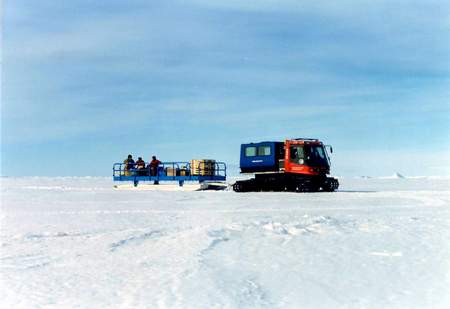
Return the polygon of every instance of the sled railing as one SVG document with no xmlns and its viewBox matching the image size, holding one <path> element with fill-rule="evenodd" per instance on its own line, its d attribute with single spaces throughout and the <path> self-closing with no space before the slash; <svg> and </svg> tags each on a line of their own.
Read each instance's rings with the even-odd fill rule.
<svg viewBox="0 0 450 309">
<path fill-rule="evenodd" d="M 152 181 L 156 182 L 165 181 L 178 181 L 181 187 L 185 181 L 196 181 L 200 182 L 209 181 L 226 181 L 227 171 L 226 164 L 223 162 L 198 162 L 195 166 L 191 166 L 191 162 L 181 162 L 163 162 L 154 168 L 150 167 L 148 163 L 146 163 L 144 168 L 138 168 L 135 163 L 132 167 L 124 163 L 114 163 L 113 168 L 113 181 L 132 181 L 136 186 L 141 181 Z"/>
</svg>

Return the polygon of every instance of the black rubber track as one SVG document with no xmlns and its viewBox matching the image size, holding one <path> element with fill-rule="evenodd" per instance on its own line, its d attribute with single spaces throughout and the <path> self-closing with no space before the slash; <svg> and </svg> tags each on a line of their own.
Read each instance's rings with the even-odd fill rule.
<svg viewBox="0 0 450 309">
<path fill-rule="evenodd" d="M 321 191 L 328 192 L 333 192 L 339 187 L 339 183 L 337 179 L 329 177 L 318 178 L 296 177 L 286 177 L 272 178 L 267 178 L 253 179 L 237 181 L 233 186 L 233 190 L 236 192 L 268 192 L 272 191 L 279 192 L 285 191 L 290 192 L 317 192 Z"/>
</svg>

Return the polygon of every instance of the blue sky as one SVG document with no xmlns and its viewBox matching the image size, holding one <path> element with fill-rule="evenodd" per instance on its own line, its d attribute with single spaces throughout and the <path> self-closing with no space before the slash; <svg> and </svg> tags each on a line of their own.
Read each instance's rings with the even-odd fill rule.
<svg viewBox="0 0 450 309">
<path fill-rule="evenodd" d="M 284 1 L 208 1 L 204 0 L 154 1 L 7 1 L 3 2 L 2 45 L 2 151 L 2 175 L 110 175 L 113 162 L 122 161 L 128 153 L 148 159 L 153 153 L 163 160 L 188 160 L 192 158 L 213 158 L 237 165 L 240 143 L 300 137 L 316 137 L 335 147 L 332 161 L 334 174 L 346 176 L 371 175 L 390 175 L 397 171 L 406 175 L 450 175 L 450 3 L 446 1 Z"/>
</svg>

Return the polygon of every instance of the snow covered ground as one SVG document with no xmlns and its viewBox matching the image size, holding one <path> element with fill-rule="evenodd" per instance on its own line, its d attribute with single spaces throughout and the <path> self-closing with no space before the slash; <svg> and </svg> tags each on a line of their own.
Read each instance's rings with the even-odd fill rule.
<svg viewBox="0 0 450 309">
<path fill-rule="evenodd" d="M 132 308 L 141 307 L 158 308 L 450 308 L 450 180 L 445 178 L 384 179 L 364 178 L 358 179 L 342 178 L 340 192 L 299 194 L 293 193 L 175 192 L 139 191 L 116 191 L 110 178 L 1 178 L 1 211 L 0 304 L 2 308 L 60 307 L 104 308 L 109 307 Z"/>
</svg>

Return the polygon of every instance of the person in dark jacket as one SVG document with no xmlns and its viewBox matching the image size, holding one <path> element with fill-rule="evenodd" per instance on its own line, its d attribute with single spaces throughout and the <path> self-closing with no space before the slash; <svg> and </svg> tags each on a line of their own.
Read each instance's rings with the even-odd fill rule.
<svg viewBox="0 0 450 309">
<path fill-rule="evenodd" d="M 162 163 L 155 157 L 157 156 L 152 156 L 152 159 L 149 165 L 148 164 L 150 171 L 150 175 L 153 176 L 157 176 L 158 172 L 158 166 Z M 154 184 L 158 184 L 160 183 L 156 180 L 155 179 Z"/>
<path fill-rule="evenodd" d="M 131 170 L 134 169 L 135 161 L 133 159 L 131 154 L 129 154 L 127 158 L 128 159 L 125 159 L 123 163 L 124 163 L 125 176 L 130 176 L 132 174 Z"/>
<path fill-rule="evenodd" d="M 137 170 L 137 174 L 140 176 L 144 176 L 146 175 L 145 162 L 141 157 L 138 157 L 138 159 L 135 163 L 136 168 Z"/>
</svg>

